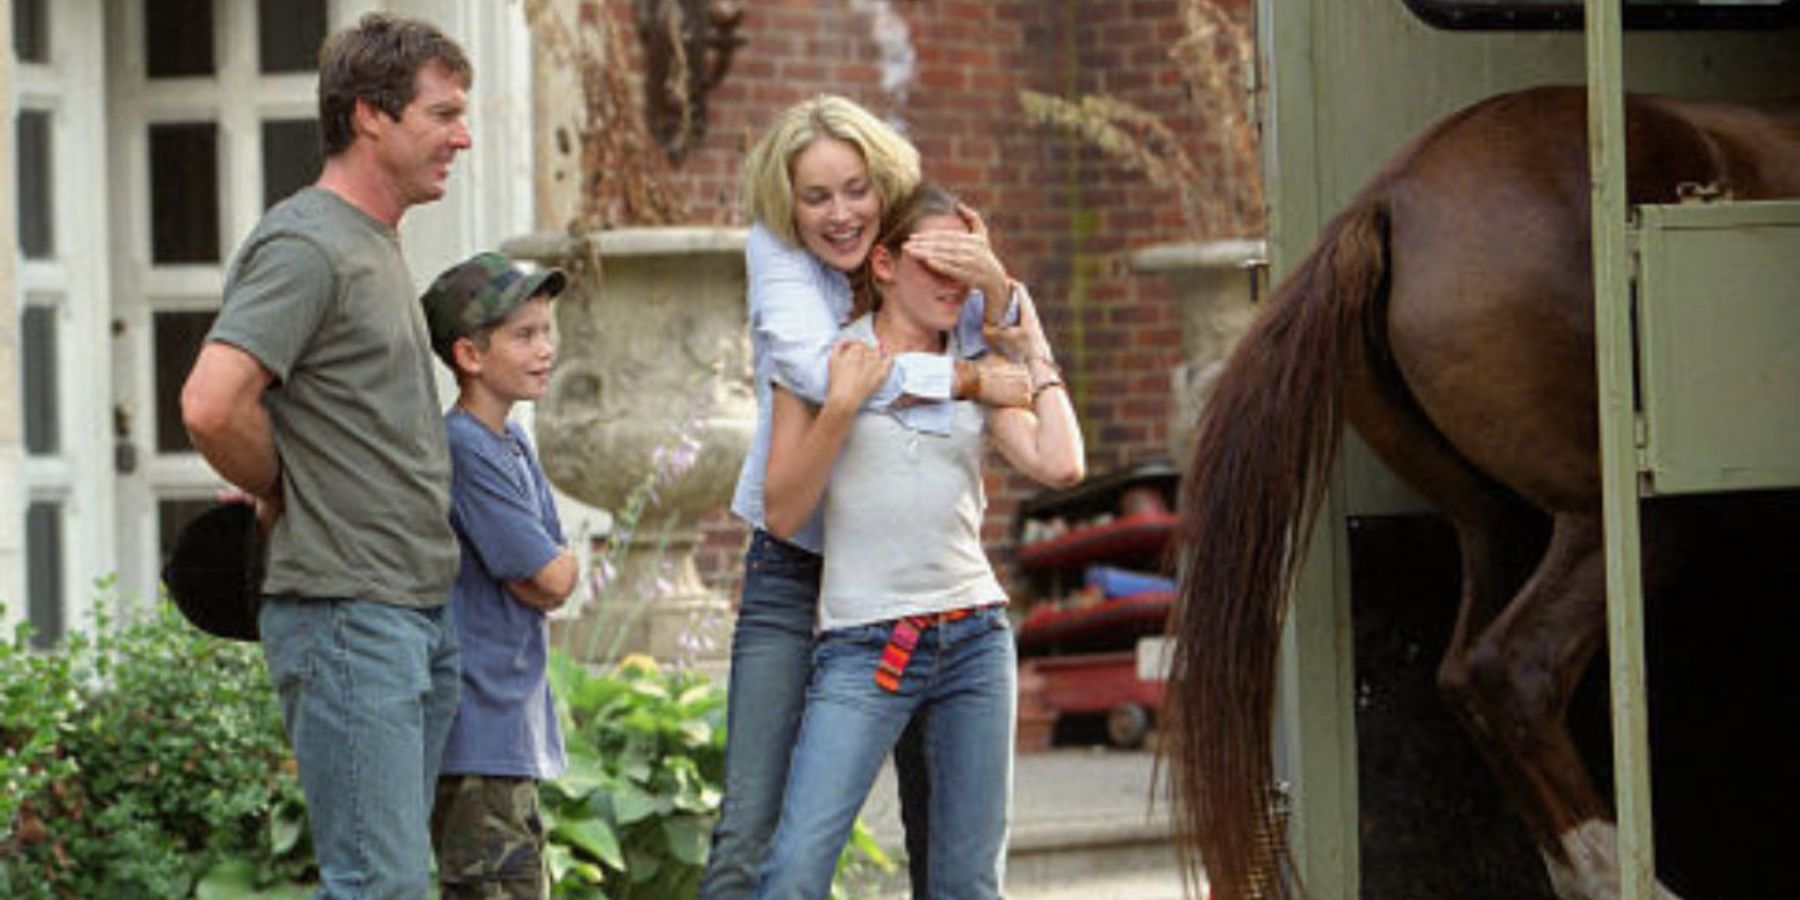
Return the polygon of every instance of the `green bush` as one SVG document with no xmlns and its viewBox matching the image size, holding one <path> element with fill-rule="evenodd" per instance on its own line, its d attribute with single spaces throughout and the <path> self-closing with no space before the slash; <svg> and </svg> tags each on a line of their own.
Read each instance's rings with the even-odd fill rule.
<svg viewBox="0 0 1800 900">
<path fill-rule="evenodd" d="M 550 839 L 548 854 L 555 897 L 585 900 L 659 900 L 696 894 L 723 786 L 725 700 L 723 691 L 703 676 L 682 670 L 662 668 L 644 657 L 627 658 L 608 675 L 595 675 L 559 652 L 551 656 L 550 675 L 563 723 L 568 762 L 565 776 L 543 784 L 541 798 Z M 841 858 L 835 897 L 850 883 L 894 867 L 859 822 L 853 840 Z"/>
<path fill-rule="evenodd" d="M 10 642 L 0 641 L 0 897 L 18 893 L 13 884 L 19 874 L 11 861 L 22 848 L 43 841 L 47 833 L 42 808 L 54 787 L 62 791 L 76 773 L 76 763 L 65 751 L 65 742 L 81 705 L 73 654 L 36 654 L 29 647 L 30 626 L 21 624 Z"/>
<path fill-rule="evenodd" d="M 569 767 L 561 778 L 545 783 L 541 797 L 550 839 L 549 862 L 558 897 L 659 898 L 694 895 L 704 864 L 711 821 L 717 807 L 723 770 L 723 694 L 700 677 L 627 661 L 611 677 L 591 674 L 559 652 L 551 657 L 551 676 L 562 719 Z"/>
<path fill-rule="evenodd" d="M 221 641 L 196 632 L 165 605 L 139 623 L 98 623 L 91 638 L 75 634 L 51 652 L 30 652 L 23 629 L 0 652 L 0 754 L 0 779 L 7 787 L 0 811 L 0 895 L 26 897 L 133 897 L 240 896 L 303 876 L 310 854 L 305 838 L 304 806 L 259 651 L 253 645 Z M 115 601 L 103 597 L 96 608 L 108 608 Z"/>
<path fill-rule="evenodd" d="M 165 605 L 142 622 L 116 624 L 101 620 L 91 635 L 73 634 L 52 651 L 32 651 L 25 627 L 0 646 L 0 896 L 49 900 L 95 897 L 230 898 L 305 895 L 301 881 L 314 874 L 302 795 L 258 647 L 204 636 Z M 596 676 L 559 653 L 552 656 L 551 675 L 567 741 L 569 771 L 541 787 L 556 897 L 620 900 L 693 896 L 702 872 L 723 782 L 725 694 L 705 677 L 636 659 Z M 840 862 L 836 897 L 894 867 L 860 823 Z M 117 601 L 103 596 L 95 608 L 111 608 Z"/>
</svg>

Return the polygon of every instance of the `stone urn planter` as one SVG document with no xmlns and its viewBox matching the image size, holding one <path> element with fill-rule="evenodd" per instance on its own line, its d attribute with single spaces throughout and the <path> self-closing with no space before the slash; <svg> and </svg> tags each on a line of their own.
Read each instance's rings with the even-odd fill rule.
<svg viewBox="0 0 1800 900">
<path fill-rule="evenodd" d="M 1133 271 L 1170 278 L 1176 293 L 1184 357 L 1171 374 L 1171 399 L 1167 449 L 1176 466 L 1184 468 L 1191 453 L 1192 433 L 1206 396 L 1238 339 L 1244 334 L 1259 310 L 1253 303 L 1257 284 L 1266 265 L 1266 248 L 1263 240 L 1236 239 L 1204 242 L 1175 242 L 1155 245 L 1136 251 L 1128 258 Z"/>
<path fill-rule="evenodd" d="M 611 228 L 580 237 L 544 232 L 509 240 L 502 249 L 515 258 L 568 269 L 571 284 L 554 306 L 560 356 L 546 394 L 534 411 L 535 438 L 547 476 L 567 496 L 612 512 L 614 552 L 598 553 L 594 596 L 552 624 L 556 641 L 582 659 L 634 652 L 706 665 L 729 658 L 730 604 L 701 581 L 694 560 L 701 516 L 727 506 L 755 426 L 755 407 L 745 315 L 744 229 L 710 227 Z"/>
</svg>

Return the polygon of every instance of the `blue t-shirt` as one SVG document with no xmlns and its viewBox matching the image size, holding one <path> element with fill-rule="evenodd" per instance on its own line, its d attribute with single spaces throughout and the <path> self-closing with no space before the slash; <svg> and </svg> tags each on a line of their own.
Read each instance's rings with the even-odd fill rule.
<svg viewBox="0 0 1800 900">
<path fill-rule="evenodd" d="M 452 461 L 451 520 L 461 548 L 461 564 L 452 592 L 451 611 L 462 649 L 462 696 L 444 753 L 442 773 L 542 778 L 560 776 L 565 766 L 564 748 L 546 675 L 548 624 L 545 614 L 517 600 L 504 588 L 504 582 L 529 579 L 560 552 L 563 536 L 545 477 L 522 428 L 510 421 L 505 435 L 494 433 L 459 406 L 444 415 Z"/>
</svg>

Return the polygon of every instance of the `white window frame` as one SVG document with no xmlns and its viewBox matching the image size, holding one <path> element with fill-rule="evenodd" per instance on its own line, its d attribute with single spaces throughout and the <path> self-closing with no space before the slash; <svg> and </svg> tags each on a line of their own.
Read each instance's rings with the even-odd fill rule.
<svg viewBox="0 0 1800 900">
<path fill-rule="evenodd" d="M 42 456 L 26 455 L 21 432 L 17 459 L 22 487 L 17 505 L 7 507 L 20 534 L 18 562 L 4 584 L 9 598 L 19 598 L 0 614 L 9 625 L 25 616 L 29 549 L 24 546 L 24 516 L 30 502 L 55 502 L 61 506 L 63 625 L 67 630 L 85 627 L 97 595 L 93 578 L 107 571 L 112 543 L 110 405 L 92 398 L 105 396 L 108 322 L 107 263 L 104 244 L 93 239 L 104 232 L 104 97 L 101 86 L 103 18 L 102 0 L 60 0 L 48 4 L 50 59 L 45 64 L 14 61 L 10 80 L 13 116 L 7 117 L 9 130 L 21 109 L 46 110 L 50 115 L 54 254 L 47 260 L 25 260 L 14 239 L 4 248 L 17 263 L 17 280 L 12 286 L 13 316 L 6 326 L 18 335 L 27 298 L 52 297 L 57 319 L 58 453 Z M 6 177 L 16 180 L 16 171 L 10 167 Z M 7 210 L 10 228 L 16 209 Z M 4 52 L 13 53 L 9 36 Z"/>
</svg>

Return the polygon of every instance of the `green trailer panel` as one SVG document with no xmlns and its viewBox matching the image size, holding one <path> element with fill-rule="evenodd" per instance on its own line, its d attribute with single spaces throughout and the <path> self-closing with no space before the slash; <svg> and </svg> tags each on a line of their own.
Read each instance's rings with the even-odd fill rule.
<svg viewBox="0 0 1800 900">
<path fill-rule="evenodd" d="M 1646 474 L 1644 493 L 1668 494 L 1800 486 L 1800 241 L 1800 201 L 1641 206 L 1634 232 L 1638 269 L 1640 400 L 1643 425 L 1640 467 Z"/>
</svg>

